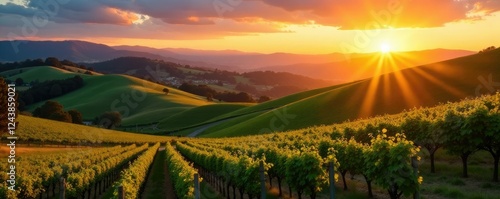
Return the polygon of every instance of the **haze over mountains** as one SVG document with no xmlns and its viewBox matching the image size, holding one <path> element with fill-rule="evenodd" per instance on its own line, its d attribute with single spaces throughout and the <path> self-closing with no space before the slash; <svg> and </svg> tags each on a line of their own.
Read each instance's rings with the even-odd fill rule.
<svg viewBox="0 0 500 199">
<path fill-rule="evenodd" d="M 109 60 L 114 58 L 127 56 L 144 57 L 152 59 L 159 59 L 180 64 L 200 67 L 221 69 L 240 72 L 268 70 L 278 72 L 287 72 L 330 81 L 340 83 L 371 77 L 375 73 L 381 74 L 414 66 L 446 60 L 476 53 L 471 51 L 440 49 L 406 52 L 390 53 L 393 61 L 398 68 L 383 67 L 382 71 L 377 71 L 377 61 L 373 57 L 387 56 L 380 53 L 356 54 L 346 55 L 339 53 L 322 54 L 314 55 L 283 53 L 266 54 L 245 52 L 233 50 L 225 50 L 219 51 L 170 48 L 159 49 L 141 46 L 117 46 L 113 47 L 89 42 L 72 40 L 68 41 L 0 41 L 0 61 L 18 61 L 52 56 L 77 62 L 93 62 Z"/>
<path fill-rule="evenodd" d="M 473 54 L 474 52 L 462 50 L 436 49 L 432 50 L 405 52 L 393 52 L 389 54 L 374 53 L 366 54 L 360 54 L 351 56 L 338 61 L 318 64 L 310 63 L 303 63 L 288 65 L 280 65 L 268 66 L 255 69 L 253 70 L 268 70 L 278 72 L 287 72 L 336 82 L 348 82 L 371 77 L 375 74 L 384 74 L 411 67 L 442 61 Z M 379 63 L 385 66 L 397 66 L 395 67 L 378 67 Z"/>
</svg>

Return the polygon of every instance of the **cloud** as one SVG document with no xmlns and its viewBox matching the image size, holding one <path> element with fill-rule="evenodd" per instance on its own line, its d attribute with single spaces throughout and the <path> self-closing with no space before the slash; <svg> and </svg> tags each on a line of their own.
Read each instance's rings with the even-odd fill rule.
<svg viewBox="0 0 500 199">
<path fill-rule="evenodd" d="M 6 3 L 0 5 L 0 34 L 14 30 L 24 23 L 18 16 L 24 17 L 31 20 L 35 16 L 42 20 L 50 21 L 49 25 L 40 28 L 39 35 L 56 37 L 83 35 L 88 36 L 143 38 L 198 39 L 217 38 L 232 35 L 244 35 L 260 33 L 283 32 L 287 24 L 318 24 L 335 27 L 345 30 L 350 29 L 369 29 L 391 27 L 400 28 L 409 27 L 438 27 L 450 22 L 466 20 L 480 20 L 484 17 L 500 10 L 500 1 L 495 0 L 360 0 L 218 0 L 66 0 L 26 0 L 24 4 Z"/>
<path fill-rule="evenodd" d="M 167 24 L 160 19 L 153 18 L 145 19 L 142 23 L 129 25 L 106 24 L 84 23 L 74 24 L 50 22 L 44 26 L 39 28 L 31 21 L 26 24 L 26 19 L 21 18 L 14 15 L 5 15 L 0 17 L 0 38 L 14 34 L 15 38 L 6 38 L 9 39 L 29 39 L 32 37 L 52 39 L 68 38 L 77 39 L 106 38 L 156 39 L 159 40 L 194 40 L 219 39 L 228 36 L 235 36 L 250 35 L 262 33 L 268 33 L 281 32 L 279 25 L 272 23 L 245 23 L 227 19 L 214 20 L 214 25 L 201 25 Z"/>
<path fill-rule="evenodd" d="M 133 21 L 138 20 L 138 16 L 135 13 L 112 7 L 102 5 L 102 3 L 95 1 L 71 0 L 45 0 L 43 1 L 27 1 L 25 5 L 14 4 L 9 2 L 4 5 L 0 5 L 0 14 L 10 14 L 23 16 L 29 18 L 37 17 L 60 23 L 86 23 L 109 24 L 131 25 Z"/>
<path fill-rule="evenodd" d="M 382 0 L 378 1 L 366 0 L 319 0 L 313 1 L 291 0 L 284 1 L 278 0 L 261 0 L 267 4 L 292 12 L 305 12 L 314 15 L 310 18 L 320 24 L 332 26 L 337 26 L 343 29 L 364 29 L 366 25 L 376 21 L 380 26 L 401 27 L 435 27 L 442 26 L 447 23 L 464 20 L 480 19 L 484 16 L 500 10 L 500 2 L 496 0 L 414 0 Z M 474 18 L 469 15 L 473 13 L 482 13 Z"/>
</svg>

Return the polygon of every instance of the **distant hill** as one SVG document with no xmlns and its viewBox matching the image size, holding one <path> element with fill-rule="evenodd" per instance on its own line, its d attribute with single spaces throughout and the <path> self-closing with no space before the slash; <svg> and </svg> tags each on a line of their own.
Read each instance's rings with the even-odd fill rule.
<svg viewBox="0 0 500 199">
<path fill-rule="evenodd" d="M 247 92 L 258 96 L 263 95 L 270 96 L 274 98 L 282 97 L 290 94 L 307 90 L 328 86 L 335 84 L 334 82 L 325 81 L 286 72 L 258 71 L 243 73 L 232 72 L 212 69 L 188 67 L 184 65 L 145 58 L 137 57 L 121 57 L 107 61 L 94 63 L 87 63 L 84 65 L 95 68 L 93 70 L 111 74 L 127 74 L 142 78 L 149 78 L 155 81 L 163 81 L 168 84 L 172 80 L 166 80 L 173 77 L 177 79 L 177 83 L 190 82 L 197 84 L 206 84 L 211 86 L 222 87 L 210 82 L 215 81 L 220 82 L 227 89 Z M 251 89 L 240 89 L 237 84 L 242 84 Z M 195 83 L 205 81 L 206 79 L 207 83 Z"/>
<path fill-rule="evenodd" d="M 76 40 L 58 41 L 39 41 L 18 40 L 14 41 L 0 41 L 0 62 L 22 61 L 26 59 L 34 59 L 50 57 L 56 57 L 61 60 L 66 59 L 75 62 L 98 62 L 105 61 L 121 57 L 142 57 L 152 59 L 157 59 L 185 65 L 189 65 L 201 67 L 226 69 L 227 70 L 237 70 L 238 69 L 231 66 L 225 66 L 197 61 L 185 60 L 179 59 L 168 55 L 164 56 L 157 54 L 148 52 L 145 48 L 140 48 L 137 50 L 130 50 L 116 49 L 106 45 L 83 41 Z"/>
<path fill-rule="evenodd" d="M 117 50 L 106 45 L 82 41 L 71 40 L 67 41 L 24 41 L 20 40 L 18 41 L 0 41 L 0 61 L 21 61 L 27 59 L 31 59 L 51 57 L 56 57 L 61 60 L 65 59 L 74 61 L 75 62 L 93 62 L 107 60 L 114 58 L 126 56 L 132 56 L 145 57 L 153 59 L 161 59 L 164 57 L 146 52 L 131 51 L 127 50 Z M 17 43 L 17 49 L 13 47 L 13 43 Z"/>
<path fill-rule="evenodd" d="M 301 63 L 308 63 L 315 64 L 326 63 L 343 60 L 346 57 L 340 53 L 336 53 L 312 55 L 303 54 L 281 53 L 264 54 L 262 53 L 244 52 L 232 50 L 200 50 L 180 48 L 167 48 L 159 49 L 141 46 L 114 46 L 114 49 L 139 51 L 152 53 L 168 57 L 172 57 L 185 60 L 200 61 L 207 63 L 212 63 L 219 66 L 232 66 L 242 72 L 266 66 L 275 65 L 285 65 Z"/>
<path fill-rule="evenodd" d="M 355 79 L 370 77 L 373 71 L 367 70 L 362 75 L 353 75 L 354 71 L 364 67 L 370 69 L 369 64 L 372 57 L 376 56 L 376 53 L 364 54 L 349 54 L 347 61 L 345 55 L 340 53 L 316 54 L 311 55 L 307 54 L 277 53 L 268 54 L 238 51 L 234 50 L 200 50 L 180 48 L 166 48 L 160 49 L 142 46 L 109 46 L 101 44 L 75 40 L 61 41 L 36 41 L 21 40 L 17 41 L 0 41 L 0 62 L 19 61 L 30 59 L 44 58 L 53 56 L 61 60 L 66 59 L 75 62 L 98 62 L 105 61 L 120 57 L 142 57 L 167 61 L 183 65 L 240 72 L 261 71 L 268 70 L 276 72 L 288 72 L 317 79 L 346 82 Z M 457 50 L 438 49 L 432 50 L 398 53 L 392 53 L 401 68 L 435 62 L 472 54 L 474 52 Z"/>
<path fill-rule="evenodd" d="M 397 113 L 410 108 L 424 106 L 433 106 L 441 103 L 458 101 L 465 98 L 494 92 L 499 90 L 500 75 L 500 49 L 491 51 L 406 69 L 351 83 L 296 94 L 247 108 L 241 109 L 222 117 L 244 113 L 249 113 L 269 107 L 280 107 L 273 110 L 254 113 L 225 122 L 208 129 L 203 136 L 215 137 L 228 136 L 237 136 L 255 134 L 272 131 L 283 131 L 302 128 L 317 125 L 336 123 L 371 116 Z"/>
<path fill-rule="evenodd" d="M 315 64 L 303 62 L 303 63 L 288 65 L 276 65 L 257 68 L 252 70 L 260 71 L 267 70 L 279 72 L 287 72 L 307 76 L 312 78 L 321 79 L 337 82 L 347 82 L 371 77 L 376 73 L 378 61 L 381 56 L 392 56 L 392 63 L 386 62 L 384 65 L 392 64 L 398 67 L 384 67 L 380 72 L 382 74 L 420 65 L 432 63 L 469 55 L 473 54 L 476 52 L 461 50 L 435 49 L 431 50 L 406 52 L 395 52 L 388 54 L 375 53 L 365 54 L 359 54 L 348 59 L 344 59 L 339 61 L 326 63 Z"/>
<path fill-rule="evenodd" d="M 263 71 L 268 70 L 276 72 L 288 72 L 307 76 L 318 79 L 333 80 L 341 79 L 345 74 L 349 75 L 358 69 L 367 65 L 372 57 L 377 57 L 380 53 L 351 54 L 347 56 L 341 53 L 317 54 L 311 54 L 273 53 L 269 54 L 237 51 L 233 50 L 200 50 L 180 48 L 164 48 L 160 49 L 141 46 L 114 46 L 113 48 L 121 50 L 128 50 L 146 52 L 184 60 L 199 61 L 205 63 L 213 63 L 212 67 L 219 68 L 225 66 L 231 66 L 234 70 L 242 72 L 253 71 Z M 405 65 L 403 68 L 446 60 L 472 54 L 476 52 L 461 50 L 437 49 L 429 50 L 392 53 L 396 60 Z M 368 74 L 373 71 L 367 71 Z"/>
</svg>

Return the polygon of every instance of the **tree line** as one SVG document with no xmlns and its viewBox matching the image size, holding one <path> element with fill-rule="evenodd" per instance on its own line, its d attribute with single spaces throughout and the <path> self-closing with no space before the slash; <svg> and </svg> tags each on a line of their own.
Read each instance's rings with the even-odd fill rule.
<svg viewBox="0 0 500 199">
<path fill-rule="evenodd" d="M 33 82 L 34 84 L 27 90 L 19 93 L 19 109 L 23 110 L 29 105 L 39 102 L 58 97 L 83 87 L 84 83 L 83 79 L 78 75 L 74 76 L 74 77 L 61 80 L 51 80 L 40 83 Z"/>
<path fill-rule="evenodd" d="M 0 72 L 17 69 L 20 69 L 30 67 L 47 66 L 52 66 L 63 69 L 67 69 L 63 66 L 71 66 L 79 68 L 85 70 L 90 71 L 94 71 L 93 67 L 86 67 L 85 65 L 79 64 L 73 62 L 68 60 L 64 60 L 60 61 L 60 60 L 54 57 L 48 57 L 44 60 L 40 58 L 36 59 L 27 59 L 23 61 L 15 62 L 0 63 Z"/>
<path fill-rule="evenodd" d="M 251 102 L 249 103 L 257 102 L 261 103 L 270 100 L 270 98 L 266 96 L 262 96 L 258 99 L 254 99 L 251 95 L 245 92 L 227 92 L 229 91 L 222 92 L 218 92 L 215 90 L 206 85 L 198 85 L 187 83 L 183 83 L 183 84 L 177 88 L 183 91 L 202 96 L 206 97 L 208 101 L 213 101 L 214 99 L 219 101 L 232 102 Z"/>
</svg>

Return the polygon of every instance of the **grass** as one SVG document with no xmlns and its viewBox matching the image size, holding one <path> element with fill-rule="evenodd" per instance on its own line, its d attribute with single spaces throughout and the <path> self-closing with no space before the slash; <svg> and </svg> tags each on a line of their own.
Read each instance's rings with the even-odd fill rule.
<svg viewBox="0 0 500 199">
<path fill-rule="evenodd" d="M 200 184 L 200 198 L 205 199 L 222 199 L 225 197 L 223 197 L 210 186 L 207 182 L 203 181 Z"/>
<path fill-rule="evenodd" d="M 114 194 L 114 190 L 113 186 L 109 186 L 111 187 L 108 187 L 104 193 L 102 194 L 101 198 L 104 199 L 108 199 L 113 198 Z"/>
<path fill-rule="evenodd" d="M 222 86 L 218 85 L 210 84 L 208 86 L 213 89 L 217 91 L 218 92 L 240 92 L 236 90 L 235 91 L 234 86 L 226 85 Z"/>
<path fill-rule="evenodd" d="M 461 167 L 461 162 L 457 162 L 443 151 L 439 151 L 436 155 L 436 162 L 439 167 L 436 173 L 430 173 L 430 162 L 428 158 L 423 158 L 419 167 L 420 173 L 423 177 L 424 181 L 420 188 L 420 193 L 422 198 L 439 198 L 462 199 L 500 199 L 500 183 L 491 181 L 491 177 L 492 171 L 483 171 L 492 167 L 489 160 L 485 160 L 485 163 L 481 163 L 469 169 L 470 178 L 464 178 L 460 177 Z M 349 191 L 342 191 L 343 185 L 341 179 L 335 184 L 336 188 L 336 198 L 367 198 L 367 194 L 366 185 L 362 176 L 358 175 L 352 181 L 349 177 L 347 180 Z M 388 198 L 387 191 L 372 183 L 375 198 Z M 328 198 L 328 189 L 326 186 L 322 192 L 318 194 L 320 198 Z M 480 152 L 472 155 L 470 158 L 475 159 L 485 158 L 484 153 Z M 412 198 L 412 196 L 405 196 L 404 198 Z M 273 191 L 277 195 L 276 187 Z M 486 172 L 488 179 L 484 178 Z"/>
<path fill-rule="evenodd" d="M 434 106 L 444 102 L 454 102 L 470 96 L 476 96 L 476 89 L 482 83 L 477 79 L 481 77 L 488 79 L 488 75 L 500 73 L 500 58 L 500 49 L 493 51 L 459 58 L 437 63 L 410 68 L 395 72 L 343 85 L 309 91 L 294 95 L 303 97 L 283 103 L 283 101 L 292 98 L 289 96 L 247 109 L 241 109 L 235 112 L 227 114 L 222 117 L 260 108 L 270 105 L 283 105 L 275 111 L 268 111 L 250 119 L 232 120 L 227 128 L 211 128 L 205 136 L 214 137 L 239 136 L 242 129 L 253 134 L 259 133 L 261 129 L 268 128 L 273 120 L 280 119 L 276 112 L 294 114 L 295 118 L 287 123 L 276 123 L 277 126 L 284 126 L 279 131 L 299 129 L 317 125 L 324 125 L 377 115 L 398 113 L 406 109 L 423 106 L 425 107 Z"/>
<path fill-rule="evenodd" d="M 194 124 L 199 124 L 218 116 L 230 112 L 253 105 L 246 103 L 225 103 L 223 104 L 214 104 L 196 107 L 172 115 L 161 120 L 159 126 L 160 129 L 170 131 L 188 127 Z"/>
<path fill-rule="evenodd" d="M 4 76 L 4 74 L 12 74 L 16 73 L 16 74 L 7 78 L 7 79 L 14 80 L 18 78 L 22 78 L 26 83 L 37 80 L 41 82 L 49 80 L 53 80 L 64 79 L 68 78 L 73 77 L 76 73 L 53 67 L 47 66 L 37 66 L 39 67 L 34 67 L 22 68 L 23 72 L 17 75 L 17 71 L 18 73 L 20 69 L 16 69 L 7 71 L 0 73 L 0 75 Z M 82 78 L 88 77 L 89 75 L 82 74 L 78 74 L 82 76 Z"/>
<path fill-rule="evenodd" d="M 75 73 L 84 73 L 89 70 L 86 70 L 76 67 L 64 65 L 64 66 L 66 69 Z M 88 71 L 93 74 L 91 75 L 102 75 L 102 74 L 97 72 L 91 71 Z"/>
<path fill-rule="evenodd" d="M 211 104 L 201 97 L 178 90 L 174 88 L 169 88 L 170 92 L 167 96 L 162 90 L 165 86 L 153 83 L 129 76 L 119 75 L 96 75 L 94 76 L 74 73 L 51 67 L 36 67 L 27 69 L 22 73 L 8 78 L 13 79 L 20 77 L 29 82 L 35 80 L 44 81 L 50 79 L 62 79 L 72 77 L 75 75 L 81 75 L 85 84 L 83 88 L 77 90 L 57 98 L 51 99 L 59 102 L 68 110 L 74 109 L 79 110 L 82 114 L 84 119 L 91 120 L 106 111 L 119 111 L 123 116 L 122 125 L 130 125 L 157 122 L 170 115 L 173 115 L 190 108 Z M 45 102 L 41 102 L 29 106 L 27 110 L 31 111 L 40 106 Z"/>
<path fill-rule="evenodd" d="M 421 164 L 419 167 L 420 172 L 424 179 L 424 181 L 421 187 L 421 192 L 424 198 L 445 198 L 490 199 L 498 199 L 500 194 L 500 183 L 496 182 L 492 182 L 492 172 L 493 162 L 492 157 L 488 155 L 488 152 L 483 151 L 479 151 L 473 154 L 469 159 L 469 163 L 476 161 L 474 165 L 469 164 L 469 178 L 465 178 L 461 177 L 462 167 L 461 161 L 459 157 L 450 155 L 445 152 L 446 151 L 441 149 L 436 152 L 436 173 L 430 173 L 430 161 L 424 153 L 422 156 Z"/>
<path fill-rule="evenodd" d="M 153 199 L 160 198 L 165 195 L 164 191 L 165 187 L 165 175 L 164 171 L 166 155 L 164 151 L 159 151 L 156 155 L 156 156 L 150 171 L 149 176 L 146 183 L 144 192 L 142 194 L 143 198 L 149 198 Z"/>
</svg>

